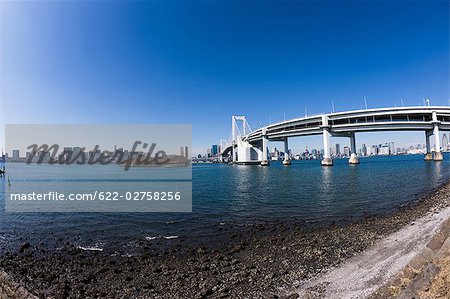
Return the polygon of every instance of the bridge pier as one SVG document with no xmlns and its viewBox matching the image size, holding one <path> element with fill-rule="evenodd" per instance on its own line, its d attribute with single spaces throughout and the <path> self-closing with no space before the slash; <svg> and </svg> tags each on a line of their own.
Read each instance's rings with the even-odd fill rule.
<svg viewBox="0 0 450 299">
<path fill-rule="evenodd" d="M 426 145 L 426 152 L 424 158 L 425 161 L 429 161 L 433 160 L 433 159 L 431 151 L 430 140 L 431 132 L 427 131 L 425 131 Z"/>
<path fill-rule="evenodd" d="M 357 164 L 361 163 L 359 161 L 358 155 L 357 157 L 356 142 L 355 133 L 351 133 L 350 138 L 350 151 L 351 149 L 350 157 L 348 163 L 351 164 Z"/>
<path fill-rule="evenodd" d="M 289 155 L 288 142 L 288 138 L 286 137 L 284 141 L 284 159 L 282 163 L 284 164 L 282 165 L 290 165 L 291 163 L 291 161 Z"/>
<path fill-rule="evenodd" d="M 434 161 L 441 161 L 443 160 L 443 156 L 441 150 L 440 142 L 439 129 L 439 124 L 440 122 L 438 121 L 436 111 L 432 111 L 432 122 L 434 127 L 433 129 L 433 133 L 435 141 L 435 146 Z"/>
<path fill-rule="evenodd" d="M 434 161 L 441 161 L 443 160 L 443 156 L 441 150 L 440 142 L 439 129 L 439 123 L 437 119 L 436 113 L 434 110 L 432 113 L 433 126 L 434 125 L 433 133 L 435 141 L 435 148 Z"/>
<path fill-rule="evenodd" d="M 264 135 L 262 139 L 262 160 L 260 164 L 262 166 L 267 166 L 269 165 L 268 156 L 268 140 L 266 136 Z"/>
<path fill-rule="evenodd" d="M 331 158 L 330 147 L 330 141 L 331 137 L 330 128 L 328 124 L 328 117 L 324 115 L 322 117 L 323 141 L 323 145 L 324 151 L 323 158 L 321 162 L 321 165 L 326 166 L 332 166 L 333 162 Z"/>
</svg>

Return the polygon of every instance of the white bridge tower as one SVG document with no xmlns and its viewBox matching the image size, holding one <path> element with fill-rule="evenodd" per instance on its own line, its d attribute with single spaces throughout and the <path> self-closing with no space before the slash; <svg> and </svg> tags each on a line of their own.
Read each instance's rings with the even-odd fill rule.
<svg viewBox="0 0 450 299">
<path fill-rule="evenodd" d="M 243 164 L 247 164 L 260 163 L 263 158 L 263 151 L 259 148 L 251 144 L 245 140 L 246 135 L 252 131 L 247 121 L 245 116 L 232 116 L 232 159 L 233 163 Z"/>
</svg>

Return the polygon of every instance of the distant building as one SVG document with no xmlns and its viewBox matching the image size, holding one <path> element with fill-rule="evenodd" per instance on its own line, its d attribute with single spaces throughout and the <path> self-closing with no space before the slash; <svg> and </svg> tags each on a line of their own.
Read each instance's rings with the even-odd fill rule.
<svg viewBox="0 0 450 299">
<path fill-rule="evenodd" d="M 367 156 L 368 155 L 367 150 L 366 144 L 363 144 L 362 147 L 362 151 L 361 152 L 362 156 Z"/>
<path fill-rule="evenodd" d="M 379 149 L 378 154 L 381 155 L 389 155 L 390 153 L 390 149 L 389 144 L 386 143 L 386 144 L 380 146 Z"/>
<path fill-rule="evenodd" d="M 350 155 L 350 148 L 348 146 L 344 146 L 344 156 L 349 157 Z"/>
<path fill-rule="evenodd" d="M 396 150 L 397 154 L 407 154 L 407 149 L 403 148 L 397 148 Z"/>
<path fill-rule="evenodd" d="M 12 156 L 13 161 L 18 161 L 19 159 L 19 150 L 13 150 L 13 158 Z"/>
<path fill-rule="evenodd" d="M 99 157 L 100 159 L 101 151 L 99 150 L 95 150 L 97 151 L 89 151 L 89 161 L 98 161 Z M 131 152 L 130 154 L 133 159 L 134 157 L 132 156 L 137 154 L 135 152 Z"/>
<path fill-rule="evenodd" d="M 182 156 L 186 158 L 190 157 L 189 156 L 189 153 L 188 146 L 180 146 L 180 156 Z"/>
<path fill-rule="evenodd" d="M 395 147 L 394 142 L 389 142 L 389 154 L 392 155 L 396 154 L 395 149 Z"/>
<path fill-rule="evenodd" d="M 211 155 L 213 156 L 217 156 L 219 151 L 218 150 L 218 145 L 212 145 L 211 150 Z"/>
<path fill-rule="evenodd" d="M 40 161 L 42 163 L 48 163 L 50 158 L 50 153 L 46 151 L 39 151 L 36 156 L 37 157 L 37 161 L 36 162 Z"/>
<path fill-rule="evenodd" d="M 270 154 L 272 160 L 276 160 L 280 159 L 280 151 L 275 147 Z"/>
<path fill-rule="evenodd" d="M 81 148 L 79 147 L 74 147 L 73 149 L 73 153 L 71 159 L 72 160 L 74 160 L 79 154 L 81 157 Z M 80 161 L 81 161 L 82 158 L 80 157 L 78 157 L 76 161 L 73 162 Z M 115 149 L 116 151 L 116 146 Z"/>
<path fill-rule="evenodd" d="M 340 144 L 336 143 L 338 144 L 334 144 L 333 153 L 335 156 L 339 156 L 341 154 L 340 149 Z"/>
<path fill-rule="evenodd" d="M 378 147 L 377 145 L 372 145 L 372 147 L 370 149 L 370 153 L 367 154 L 372 156 L 374 155 L 378 155 L 379 152 Z"/>
</svg>

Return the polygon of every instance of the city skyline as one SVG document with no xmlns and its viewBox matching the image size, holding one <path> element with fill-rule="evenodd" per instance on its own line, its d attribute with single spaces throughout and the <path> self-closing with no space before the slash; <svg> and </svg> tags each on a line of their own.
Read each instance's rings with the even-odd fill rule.
<svg viewBox="0 0 450 299">
<path fill-rule="evenodd" d="M 374 144 L 368 144 L 362 143 L 360 147 L 357 147 L 357 152 L 358 156 L 362 157 L 378 155 L 416 154 L 426 154 L 426 144 L 418 143 L 406 145 L 398 145 L 396 146 L 394 141 L 390 141 Z M 302 156 L 305 154 L 309 154 L 318 159 L 323 153 L 323 148 L 316 148 L 310 147 L 306 144 L 304 150 L 299 150 L 295 151 L 289 148 L 289 153 L 290 157 L 298 156 Z M 334 157 L 349 157 L 351 152 L 350 146 L 339 143 L 332 143 L 330 149 L 331 155 Z M 220 145 L 215 144 L 204 150 L 204 153 L 193 154 L 192 158 L 217 158 L 222 150 Z M 450 144 L 448 140 L 447 133 L 442 133 L 441 136 L 442 140 L 441 145 L 441 150 L 445 152 L 450 150 Z M 275 146 L 268 146 L 269 154 L 278 156 L 285 153 Z"/>
</svg>

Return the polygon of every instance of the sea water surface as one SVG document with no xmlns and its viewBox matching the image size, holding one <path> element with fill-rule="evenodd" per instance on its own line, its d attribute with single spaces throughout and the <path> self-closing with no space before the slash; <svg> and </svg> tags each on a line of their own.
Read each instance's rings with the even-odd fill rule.
<svg viewBox="0 0 450 299">
<path fill-rule="evenodd" d="M 73 244 L 85 248 L 126 247 L 138 240 L 151 242 L 161 239 L 169 241 L 173 239 L 198 240 L 203 239 L 213 243 L 217 233 L 217 225 L 243 225 L 261 222 L 272 222 L 279 221 L 323 224 L 346 219 L 386 213 L 406 203 L 414 201 L 450 179 L 450 155 L 445 153 L 443 162 L 423 161 L 423 155 L 412 155 L 363 158 L 359 165 L 348 165 L 346 159 L 336 159 L 333 167 L 322 167 L 319 160 L 293 161 L 291 166 L 284 166 L 279 162 L 272 162 L 268 168 L 255 165 L 195 164 L 192 168 L 193 202 L 192 213 L 6 213 L 4 207 L 7 178 L 0 179 L 0 243 L 5 244 L 12 240 L 25 239 L 45 241 L 50 238 L 62 238 Z M 19 163 L 7 163 L 6 168 L 14 184 L 14 175 L 26 171 L 28 177 L 36 177 L 49 181 L 61 179 L 58 169 L 50 165 L 32 166 Z M 99 181 L 108 178 L 108 167 L 117 167 L 113 165 L 105 166 L 98 165 Z M 29 184 L 43 184 L 42 181 L 30 180 Z"/>
</svg>

